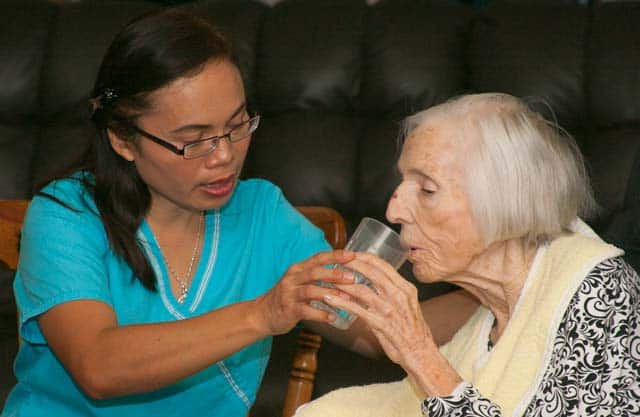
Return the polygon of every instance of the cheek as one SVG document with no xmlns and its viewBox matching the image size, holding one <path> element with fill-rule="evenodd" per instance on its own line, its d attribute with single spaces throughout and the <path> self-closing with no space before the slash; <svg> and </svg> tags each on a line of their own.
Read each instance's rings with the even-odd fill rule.
<svg viewBox="0 0 640 417">
<path fill-rule="evenodd" d="M 463 270 L 471 261 L 476 254 L 480 252 L 481 246 L 476 230 L 471 219 L 464 210 L 442 212 L 437 210 L 430 211 L 422 209 L 420 215 L 418 225 L 425 241 L 425 250 L 419 262 L 425 265 L 416 265 L 416 270 L 429 269 L 443 275 Z"/>
<path fill-rule="evenodd" d="M 422 216 L 422 220 L 417 222 L 424 237 L 430 244 L 431 249 L 438 258 L 447 257 L 458 248 L 460 244 L 464 244 L 464 233 L 461 229 L 459 219 L 455 214 L 438 215 Z"/>
<path fill-rule="evenodd" d="M 235 156 L 234 156 L 237 161 L 241 166 L 243 164 L 248 152 L 252 140 L 251 138 L 249 139 L 240 141 L 235 143 L 235 151 L 234 149 Z"/>
<path fill-rule="evenodd" d="M 467 217 L 459 217 L 455 220 L 454 225 L 451 229 L 451 244 L 457 256 L 466 263 L 470 262 L 472 257 L 476 255 L 481 251 L 483 246 L 476 229 L 471 219 Z"/>
<path fill-rule="evenodd" d="M 167 193 L 173 193 L 183 187 L 188 186 L 190 178 L 194 178 L 194 169 L 188 161 L 170 157 L 173 155 L 155 155 L 147 153 L 139 157 L 136 161 L 136 168 L 142 180 L 152 188 L 158 190 L 163 190 Z"/>
</svg>

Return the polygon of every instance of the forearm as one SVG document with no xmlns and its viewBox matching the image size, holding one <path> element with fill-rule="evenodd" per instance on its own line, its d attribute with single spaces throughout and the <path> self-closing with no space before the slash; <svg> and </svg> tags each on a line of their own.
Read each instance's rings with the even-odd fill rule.
<svg viewBox="0 0 640 417">
<path fill-rule="evenodd" d="M 423 315 L 430 328 L 437 345 L 442 345 L 449 341 L 458 330 L 470 317 L 479 305 L 478 300 L 464 290 L 458 290 L 425 300 L 420 303 Z M 324 323 L 305 322 L 305 326 L 336 344 L 340 346 L 371 358 L 385 358 L 385 353 L 377 339 L 362 320 L 356 320 L 348 331 L 340 330 Z"/>
<path fill-rule="evenodd" d="M 478 300 L 465 290 L 455 290 L 442 295 L 430 298 L 421 302 L 422 313 L 431 331 L 434 340 L 437 345 L 441 346 L 449 341 L 453 336 L 473 314 L 480 304 Z"/>
<path fill-rule="evenodd" d="M 305 322 L 304 326 L 319 334 L 324 338 L 344 348 L 360 354 L 366 357 L 377 359 L 385 358 L 386 356 L 380 344 L 370 330 L 362 320 L 356 320 L 347 331 L 338 329 L 328 324 L 313 322 Z"/>
<path fill-rule="evenodd" d="M 424 359 L 418 363 L 406 364 L 405 370 L 418 386 L 420 387 L 427 397 L 437 397 L 450 395 L 463 380 L 442 354 L 436 350 L 432 350 L 432 352 L 421 356 Z"/>
<path fill-rule="evenodd" d="M 82 323 L 73 323 L 78 336 L 66 344 L 58 345 L 57 353 L 76 381 L 90 397 L 101 399 L 150 391 L 167 386 L 210 366 L 269 334 L 256 316 L 254 302 L 243 302 L 190 319 L 174 322 L 121 326 L 106 326 L 97 332 L 84 331 Z M 92 321 L 87 317 L 87 323 Z"/>
</svg>

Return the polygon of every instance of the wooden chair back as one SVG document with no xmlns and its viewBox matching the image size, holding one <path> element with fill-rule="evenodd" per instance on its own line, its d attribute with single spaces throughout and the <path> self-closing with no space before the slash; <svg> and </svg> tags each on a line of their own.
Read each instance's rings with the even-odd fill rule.
<svg viewBox="0 0 640 417">
<path fill-rule="evenodd" d="M 321 336 L 303 328 L 299 333 L 297 339 L 297 346 L 295 351 L 282 413 L 282 417 L 291 417 L 299 406 L 310 401 L 312 396 L 317 365 L 317 354 L 321 344 Z M 336 211 L 328 207 L 310 206 L 298 206 L 297 209 L 325 233 L 325 237 L 334 249 L 342 249 L 346 243 L 346 230 L 344 218 Z"/>
<path fill-rule="evenodd" d="M 14 270 L 17 268 L 19 253 L 19 239 L 24 217 L 29 200 L 0 200 L 0 266 Z"/>
<path fill-rule="evenodd" d="M 0 200 L 0 268 L 7 268 L 13 270 L 17 268 L 19 256 L 19 246 L 20 234 L 29 200 Z M 19 328 L 18 324 L 18 343 L 20 343 Z M 17 323 L 19 324 L 19 318 Z"/>
</svg>

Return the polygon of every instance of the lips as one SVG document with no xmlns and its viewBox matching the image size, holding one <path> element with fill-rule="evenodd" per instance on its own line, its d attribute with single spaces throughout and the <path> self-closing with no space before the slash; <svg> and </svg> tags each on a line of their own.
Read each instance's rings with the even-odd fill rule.
<svg viewBox="0 0 640 417">
<path fill-rule="evenodd" d="M 405 237 L 401 235 L 400 239 L 400 243 L 403 248 L 412 250 L 416 249 L 416 247 L 412 245 L 407 241 Z"/>
<path fill-rule="evenodd" d="M 200 186 L 203 192 L 215 197 L 224 197 L 229 195 L 232 191 L 235 184 L 235 176 L 236 175 L 232 174 L 225 177 L 211 182 L 205 183 Z"/>
<path fill-rule="evenodd" d="M 401 238 L 401 243 L 403 247 L 409 250 L 408 258 L 411 259 L 416 252 L 422 248 L 413 245 L 406 241 L 405 239 Z"/>
</svg>

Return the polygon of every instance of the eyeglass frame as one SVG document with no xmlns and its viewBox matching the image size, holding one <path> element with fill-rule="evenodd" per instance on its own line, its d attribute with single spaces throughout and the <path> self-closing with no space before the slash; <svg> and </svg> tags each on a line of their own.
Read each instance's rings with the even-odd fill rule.
<svg viewBox="0 0 640 417">
<path fill-rule="evenodd" d="M 258 128 L 261 116 L 257 113 L 250 117 L 250 118 L 231 129 L 226 133 L 222 135 L 205 138 L 185 144 L 182 148 L 179 148 L 170 142 L 156 136 L 144 130 L 135 124 L 131 123 L 129 126 L 137 133 L 144 137 L 176 154 L 181 156 L 186 160 L 196 159 L 212 153 L 217 148 L 220 141 L 226 138 L 231 143 L 238 142 L 247 138 L 253 134 Z M 187 158 L 185 155 L 185 149 L 209 141 L 213 142 L 210 151 L 192 158 Z M 231 141 L 231 132 L 236 129 L 241 125 L 246 123 L 249 124 L 249 133 L 244 137 Z"/>
</svg>

